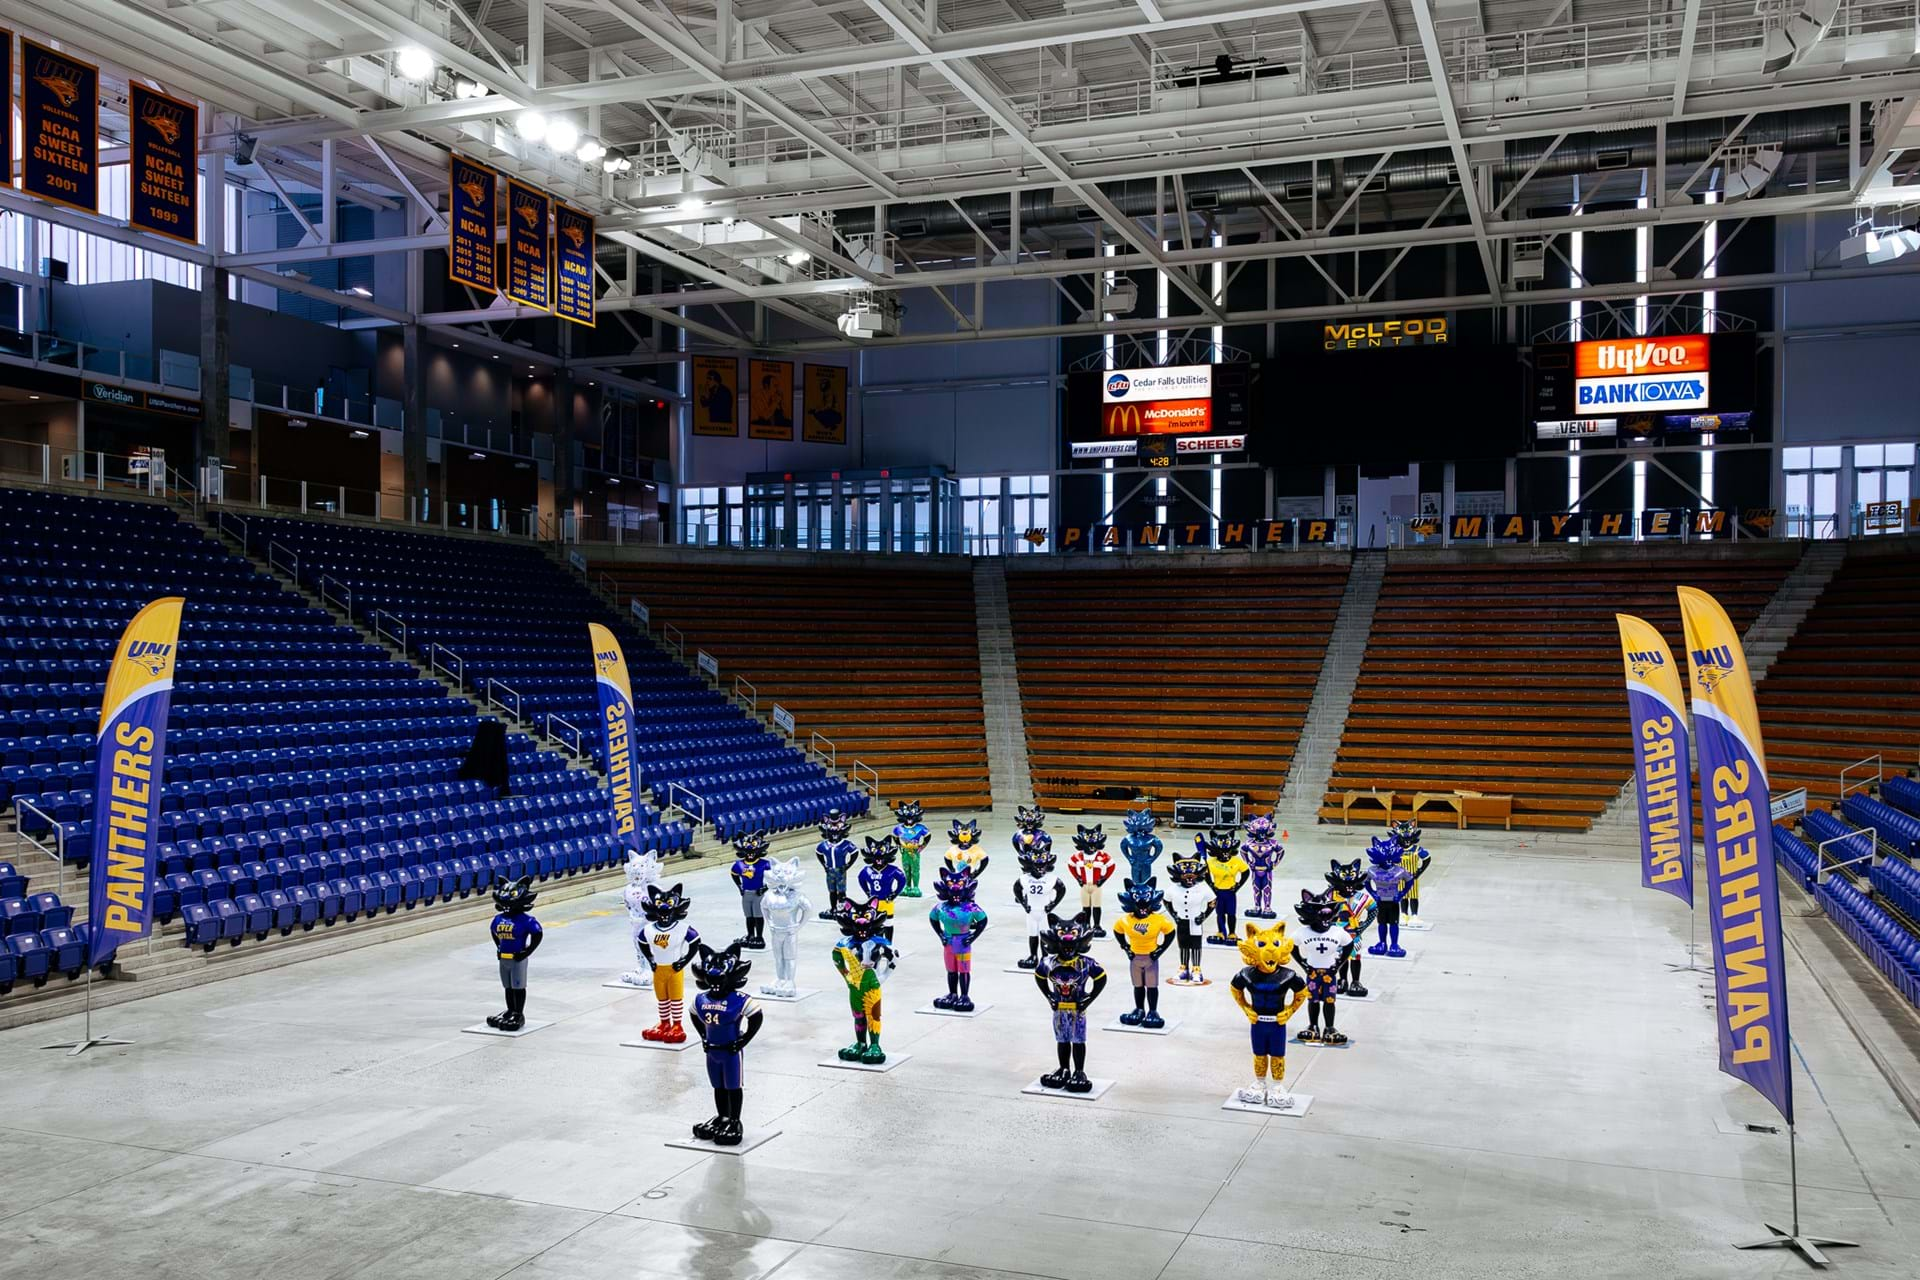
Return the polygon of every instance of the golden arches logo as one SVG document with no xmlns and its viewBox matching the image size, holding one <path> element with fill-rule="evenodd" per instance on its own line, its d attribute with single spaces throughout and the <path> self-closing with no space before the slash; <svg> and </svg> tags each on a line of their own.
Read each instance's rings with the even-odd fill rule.
<svg viewBox="0 0 1920 1280">
<path fill-rule="evenodd" d="M 1105 425 L 1106 435 L 1138 435 L 1145 434 L 1144 416 L 1142 406 L 1136 402 L 1131 404 L 1115 404 L 1109 406 Z"/>
</svg>

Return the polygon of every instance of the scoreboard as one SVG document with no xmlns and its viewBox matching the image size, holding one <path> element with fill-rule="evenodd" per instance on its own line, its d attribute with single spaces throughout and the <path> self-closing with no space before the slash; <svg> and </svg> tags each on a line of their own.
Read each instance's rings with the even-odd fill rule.
<svg viewBox="0 0 1920 1280">
<path fill-rule="evenodd" d="M 1078 371 L 1068 374 L 1066 428 L 1070 460 L 1122 460 L 1156 469 L 1189 464 L 1210 465 L 1218 455 L 1245 451 L 1251 416 L 1252 366 L 1242 363 L 1111 370 Z"/>
</svg>

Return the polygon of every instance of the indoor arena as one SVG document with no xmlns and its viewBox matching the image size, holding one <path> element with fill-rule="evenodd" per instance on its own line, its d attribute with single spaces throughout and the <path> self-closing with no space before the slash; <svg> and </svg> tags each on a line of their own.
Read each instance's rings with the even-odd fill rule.
<svg viewBox="0 0 1920 1280">
<path fill-rule="evenodd" d="M 0 0 L 0 1277 L 22 1280 L 1523 1280 L 1920 1276 L 1920 0 Z"/>
</svg>

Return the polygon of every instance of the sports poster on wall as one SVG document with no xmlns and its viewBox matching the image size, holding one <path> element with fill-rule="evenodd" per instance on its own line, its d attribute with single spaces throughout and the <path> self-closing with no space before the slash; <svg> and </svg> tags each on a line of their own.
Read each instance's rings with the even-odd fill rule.
<svg viewBox="0 0 1920 1280">
<path fill-rule="evenodd" d="M 751 359 L 748 368 L 748 435 L 755 440 L 793 441 L 793 386 L 794 366 L 791 362 Z"/>
<path fill-rule="evenodd" d="M 21 189 L 26 193 L 62 205 L 97 213 L 98 199 L 98 68 L 22 37 L 21 43 L 22 121 Z"/>
<path fill-rule="evenodd" d="M 693 433 L 700 436 L 733 437 L 738 436 L 738 361 L 735 357 L 695 355 L 692 360 L 693 388 L 692 403 Z"/>
<path fill-rule="evenodd" d="M 490 168 L 453 155 L 449 161 L 450 202 L 448 268 L 450 280 L 481 290 L 497 293 L 496 242 L 498 174 Z"/>
<path fill-rule="evenodd" d="M 558 203 L 555 207 L 555 266 L 554 311 L 560 318 L 592 328 L 596 322 L 596 295 L 594 277 L 594 216 Z"/>
<path fill-rule="evenodd" d="M 130 142 L 130 223 L 135 227 L 191 243 L 199 241 L 197 158 L 197 106 L 134 82 L 129 84 Z"/>
<path fill-rule="evenodd" d="M 807 364 L 804 368 L 804 392 L 802 438 L 805 442 L 844 445 L 846 441 L 847 395 L 847 370 L 844 366 Z"/>
<path fill-rule="evenodd" d="M 508 186 L 506 295 L 510 300 L 541 310 L 552 310 L 552 242 L 551 229 L 552 199 L 544 193 L 509 179 Z"/>
</svg>

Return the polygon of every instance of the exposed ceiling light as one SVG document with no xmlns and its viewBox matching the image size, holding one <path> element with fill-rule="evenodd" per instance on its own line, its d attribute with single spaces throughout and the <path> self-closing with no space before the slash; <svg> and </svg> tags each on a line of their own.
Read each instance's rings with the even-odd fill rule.
<svg viewBox="0 0 1920 1280">
<path fill-rule="evenodd" d="M 418 46 L 407 46 L 398 51 L 395 61 L 395 66 L 399 74 L 407 80 L 418 82 L 426 81 L 432 77 L 436 69 L 436 64 L 432 56 L 424 49 Z"/>
<path fill-rule="evenodd" d="M 796 266 L 802 265 L 809 261 L 812 255 L 804 249 L 794 249 L 785 255 L 785 260 L 789 265 Z"/>
<path fill-rule="evenodd" d="M 461 99 L 477 98 L 485 95 L 487 91 L 482 85 L 464 77 L 456 77 L 453 82 L 453 87 L 456 98 Z"/>
<path fill-rule="evenodd" d="M 459 349 L 462 345 L 458 342 L 455 342 L 450 345 L 455 349 Z"/>
<path fill-rule="evenodd" d="M 484 452 L 475 451 L 470 453 L 470 460 L 479 461 L 485 461 L 487 456 Z"/>
<path fill-rule="evenodd" d="M 530 143 L 538 143 L 547 136 L 548 128 L 547 118 L 540 110 L 528 109 L 521 112 L 515 122 L 516 131 L 521 138 Z"/>
<path fill-rule="evenodd" d="M 364 286 L 360 285 L 354 285 L 346 289 L 345 292 L 363 298 L 371 298 L 372 294 L 370 290 Z"/>
<path fill-rule="evenodd" d="M 369 432 L 365 430 L 357 429 L 350 432 L 350 439 L 360 440 L 369 438 Z"/>
<path fill-rule="evenodd" d="M 697 212 L 705 207 L 705 201 L 697 196 L 690 195 L 682 198 L 677 206 L 684 212 Z"/>
<path fill-rule="evenodd" d="M 579 145 L 581 136 L 579 126 L 571 119 L 564 117 L 556 117 L 549 123 L 546 134 L 546 141 L 550 148 L 557 153 L 572 153 Z"/>
<path fill-rule="evenodd" d="M 598 138 L 589 136 L 581 142 L 575 154 L 577 159 L 583 164 L 591 164 L 601 159 L 607 153 L 607 148 Z"/>
</svg>

